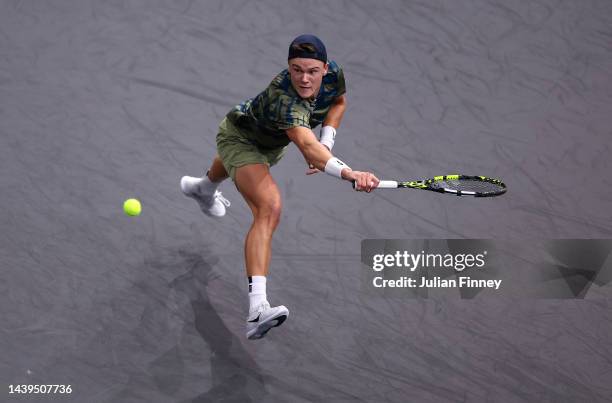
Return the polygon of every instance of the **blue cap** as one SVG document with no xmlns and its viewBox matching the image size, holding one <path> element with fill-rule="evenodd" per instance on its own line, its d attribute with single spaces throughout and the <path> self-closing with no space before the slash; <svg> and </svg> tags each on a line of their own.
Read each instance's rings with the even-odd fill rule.
<svg viewBox="0 0 612 403">
<path fill-rule="evenodd" d="M 319 38 L 310 34 L 304 34 L 295 38 L 290 45 L 288 55 L 288 60 L 295 58 L 306 58 L 317 59 L 327 64 L 327 55 L 325 46 Z"/>
</svg>

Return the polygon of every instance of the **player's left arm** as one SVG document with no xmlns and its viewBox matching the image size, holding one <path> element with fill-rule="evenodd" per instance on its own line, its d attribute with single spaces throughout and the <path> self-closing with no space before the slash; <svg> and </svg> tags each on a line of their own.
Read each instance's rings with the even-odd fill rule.
<svg viewBox="0 0 612 403">
<path fill-rule="evenodd" d="M 343 94 L 335 99 L 330 108 L 323 122 L 321 132 L 320 141 L 327 149 L 331 151 L 335 142 L 336 132 L 340 125 L 346 109 L 346 96 Z M 309 168 L 306 174 L 309 175 L 319 172 L 310 162 L 309 164 Z"/>
<path fill-rule="evenodd" d="M 330 108 L 323 122 L 322 127 L 330 126 L 335 129 L 339 128 L 345 112 L 347 103 L 345 93 L 335 99 Z"/>
</svg>

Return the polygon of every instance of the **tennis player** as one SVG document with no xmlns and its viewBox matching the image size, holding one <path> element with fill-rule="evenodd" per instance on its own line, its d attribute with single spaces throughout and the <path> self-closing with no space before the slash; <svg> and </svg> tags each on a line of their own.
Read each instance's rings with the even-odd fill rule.
<svg viewBox="0 0 612 403">
<path fill-rule="evenodd" d="M 322 41 L 314 35 L 300 35 L 290 43 L 288 55 L 288 68 L 279 73 L 265 90 L 256 96 L 234 107 L 220 123 L 216 141 L 218 154 L 204 178 L 184 176 L 180 183 L 183 194 L 197 201 L 202 211 L 208 216 L 223 217 L 231 203 L 216 189 L 225 178 L 231 178 L 251 209 L 254 219 L 246 238 L 245 247 L 246 272 L 248 277 L 250 306 L 246 324 L 247 339 L 261 339 L 270 329 L 283 323 L 290 314 L 285 306 L 271 307 L 267 300 L 266 281 L 271 254 L 271 240 L 281 215 L 281 196 L 276 183 L 270 173 L 270 168 L 280 161 L 289 143 L 293 142 L 299 149 L 309 165 L 307 175 L 321 171 L 340 179 L 354 182 L 356 190 L 369 192 L 378 185 L 379 179 L 370 172 L 355 171 L 331 153 L 346 106 L 344 74 L 341 67 L 333 61 L 328 61 L 326 49 Z M 322 124 L 319 141 L 311 130 Z"/>
</svg>

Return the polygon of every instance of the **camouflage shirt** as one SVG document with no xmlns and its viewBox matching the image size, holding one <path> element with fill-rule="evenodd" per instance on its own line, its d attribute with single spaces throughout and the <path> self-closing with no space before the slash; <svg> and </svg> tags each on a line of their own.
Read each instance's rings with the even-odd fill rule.
<svg viewBox="0 0 612 403">
<path fill-rule="evenodd" d="M 266 89 L 255 97 L 247 100 L 233 108 L 227 115 L 227 119 L 246 131 L 251 141 L 264 148 L 273 148 L 285 146 L 291 142 L 285 131 L 294 127 L 302 126 L 312 129 L 322 123 L 336 98 L 345 93 L 345 84 L 342 68 L 334 62 L 330 60 L 328 72 L 323 78 L 321 87 L 315 100 L 302 99 L 291 85 L 289 74 L 287 68 L 278 74 Z"/>
</svg>

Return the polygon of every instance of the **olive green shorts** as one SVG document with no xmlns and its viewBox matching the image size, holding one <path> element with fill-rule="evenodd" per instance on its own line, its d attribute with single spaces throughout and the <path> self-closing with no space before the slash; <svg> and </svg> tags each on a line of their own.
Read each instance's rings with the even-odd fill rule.
<svg viewBox="0 0 612 403">
<path fill-rule="evenodd" d="M 235 183 L 236 168 L 251 164 L 266 164 L 270 167 L 279 162 L 286 150 L 286 146 L 275 148 L 264 148 L 257 145 L 252 142 L 245 133 L 245 129 L 238 127 L 225 117 L 219 125 L 219 131 L 216 138 L 217 148 L 218 153 L 226 170 Z"/>
</svg>

